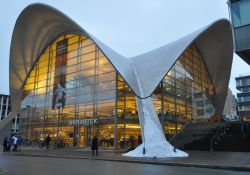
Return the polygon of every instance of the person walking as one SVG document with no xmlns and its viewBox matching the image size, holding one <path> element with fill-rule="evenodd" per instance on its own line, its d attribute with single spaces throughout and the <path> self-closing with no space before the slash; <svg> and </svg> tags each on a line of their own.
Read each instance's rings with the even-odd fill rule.
<svg viewBox="0 0 250 175">
<path fill-rule="evenodd" d="M 46 149 L 49 149 L 50 141 L 51 141 L 51 137 L 48 135 L 45 141 L 46 145 Z"/>
<path fill-rule="evenodd" d="M 13 145 L 14 147 L 12 151 L 17 151 L 17 144 L 18 138 L 15 134 L 12 138 L 13 140 Z"/>
<path fill-rule="evenodd" d="M 92 156 L 94 156 L 94 152 L 96 151 L 96 156 L 98 156 L 98 140 L 97 136 L 94 136 L 93 140 L 92 138 L 92 143 L 91 147 L 92 151 Z"/>
<path fill-rule="evenodd" d="M 39 148 L 41 148 L 42 149 L 45 145 L 46 144 L 44 138 L 45 137 L 41 137 L 40 139 Z"/>
<path fill-rule="evenodd" d="M 3 146 L 4 150 L 3 149 L 4 152 L 7 151 L 7 144 L 8 142 L 7 137 L 5 137 L 3 142 Z"/>
<path fill-rule="evenodd" d="M 23 142 L 23 138 L 21 136 L 17 136 L 18 138 L 17 143 L 17 147 L 19 149 L 17 149 L 19 153 L 21 150 L 21 146 Z"/>
<path fill-rule="evenodd" d="M 8 138 L 7 139 L 7 150 L 5 151 L 10 151 L 11 149 L 12 142 L 12 138 L 10 137 Z"/>
</svg>

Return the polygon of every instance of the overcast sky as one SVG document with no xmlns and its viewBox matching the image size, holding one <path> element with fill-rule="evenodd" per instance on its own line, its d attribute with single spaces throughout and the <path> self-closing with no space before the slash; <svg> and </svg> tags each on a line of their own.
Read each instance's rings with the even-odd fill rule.
<svg viewBox="0 0 250 175">
<path fill-rule="evenodd" d="M 58 9 L 70 17 L 86 30 L 122 55 L 127 56 L 133 56 L 153 49 L 168 43 L 188 34 L 220 18 L 229 18 L 226 0 L 140 0 L 66 0 L 45 0 L 39 2 L 48 4 Z M 32 3 L 38 2 L 31 0 L 9 0 L 1 2 L 0 11 L 0 44 L 1 48 L 0 53 L 1 66 L 0 71 L 0 93 L 9 94 L 9 54 L 11 37 L 15 22 L 18 16 L 25 7 Z M 229 86 L 235 95 L 236 91 L 235 86 L 235 77 L 241 74 L 250 73 L 250 67 L 242 60 L 234 54 L 234 58 Z"/>
</svg>

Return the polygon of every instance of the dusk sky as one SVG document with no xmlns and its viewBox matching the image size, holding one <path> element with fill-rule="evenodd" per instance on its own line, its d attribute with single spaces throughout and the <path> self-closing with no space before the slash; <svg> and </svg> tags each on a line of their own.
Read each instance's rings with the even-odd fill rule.
<svg viewBox="0 0 250 175">
<path fill-rule="evenodd" d="M 51 5 L 67 15 L 75 21 L 87 31 L 122 55 L 127 56 L 133 56 L 156 48 L 166 44 L 188 34 L 221 18 L 229 18 L 228 8 L 226 0 L 191 0 L 187 1 L 181 0 L 128 0 L 124 1 L 114 0 L 107 0 L 103 1 L 99 0 L 46 0 L 38 2 Z M 1 48 L 0 57 L 1 61 L 0 78 L 0 94 L 9 94 L 9 54 L 11 38 L 16 19 L 24 8 L 30 4 L 38 1 L 31 0 L 10 0 L 4 1 L 0 7 L 0 44 Z M 234 94 L 237 92 L 235 88 L 235 78 L 241 74 L 250 73 L 250 67 L 242 60 L 238 56 L 234 55 L 231 77 L 229 85 Z"/>
</svg>

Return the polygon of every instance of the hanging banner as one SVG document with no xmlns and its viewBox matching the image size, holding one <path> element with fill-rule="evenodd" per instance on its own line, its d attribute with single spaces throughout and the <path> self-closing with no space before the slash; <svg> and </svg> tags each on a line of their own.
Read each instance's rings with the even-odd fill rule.
<svg viewBox="0 0 250 175">
<path fill-rule="evenodd" d="M 55 63 L 54 80 L 53 96 L 52 103 L 52 109 L 58 108 L 56 109 L 63 108 L 64 108 L 65 104 L 65 91 L 66 73 L 67 60 L 68 44 L 68 39 L 64 39 L 56 43 L 56 59 Z"/>
</svg>

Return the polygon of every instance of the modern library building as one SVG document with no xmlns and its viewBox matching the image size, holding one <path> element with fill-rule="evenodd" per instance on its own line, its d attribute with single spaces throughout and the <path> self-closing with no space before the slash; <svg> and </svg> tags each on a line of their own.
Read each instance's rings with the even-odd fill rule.
<svg viewBox="0 0 250 175">
<path fill-rule="evenodd" d="M 41 4 L 32 4 L 23 10 L 16 22 L 12 38 L 10 54 L 10 90 L 12 111 L 19 115 L 19 134 L 34 144 L 38 143 L 50 134 L 53 143 L 63 143 L 69 146 L 78 147 L 90 147 L 92 137 L 97 134 L 102 148 L 125 148 L 134 141 L 141 142 L 143 136 L 141 127 L 143 122 L 139 121 L 138 103 L 139 99 L 151 99 L 156 113 L 166 138 L 171 137 L 175 132 L 175 125 L 177 121 L 177 130 L 181 129 L 186 122 L 208 122 L 215 116 L 219 116 L 223 111 L 232 64 L 233 48 L 231 25 L 228 20 L 222 19 L 200 29 L 176 41 L 149 52 L 129 58 L 121 55 L 110 48 L 90 34 L 63 13 L 49 6 Z"/>
</svg>

